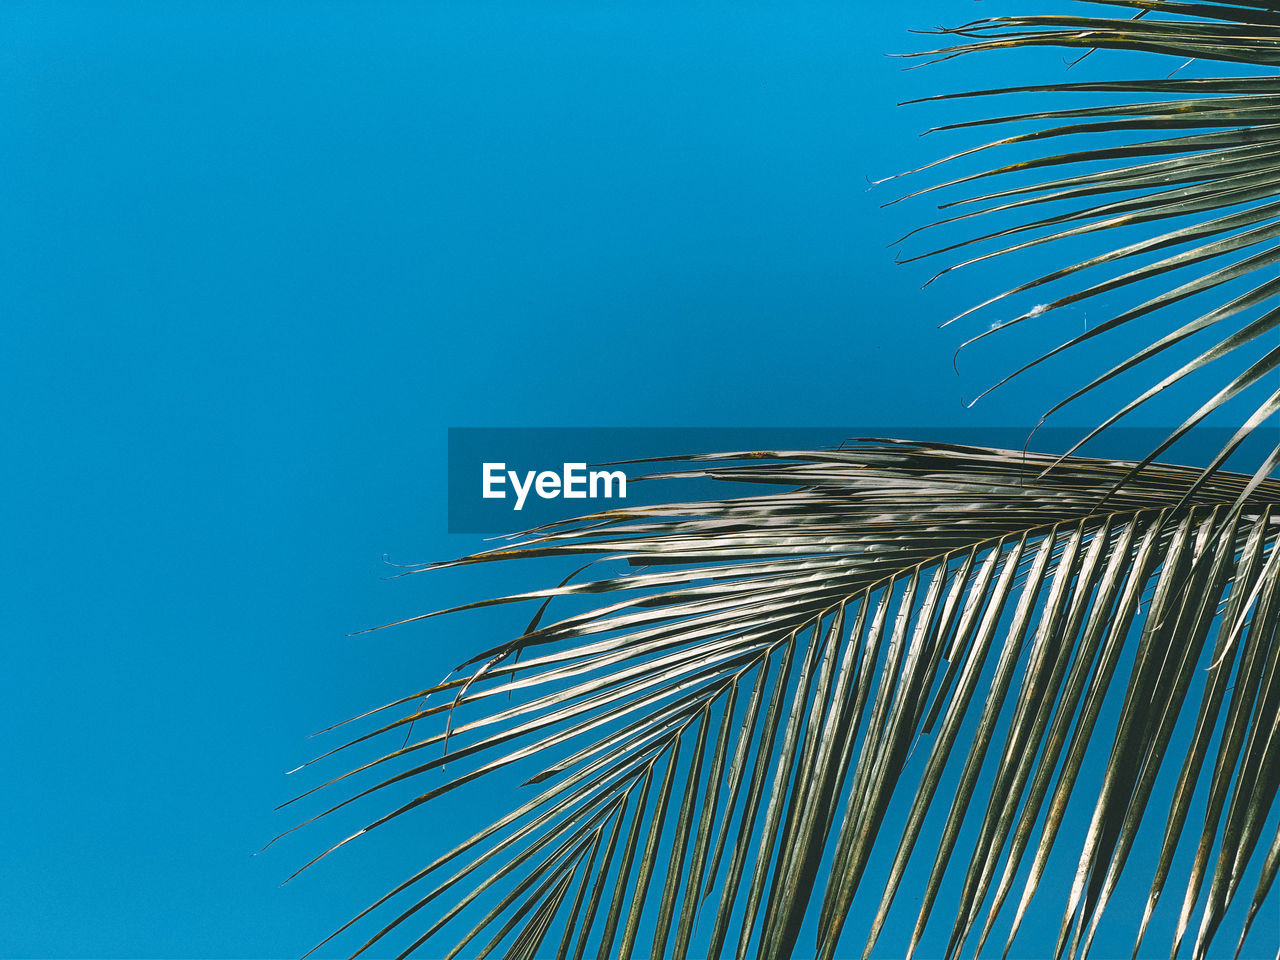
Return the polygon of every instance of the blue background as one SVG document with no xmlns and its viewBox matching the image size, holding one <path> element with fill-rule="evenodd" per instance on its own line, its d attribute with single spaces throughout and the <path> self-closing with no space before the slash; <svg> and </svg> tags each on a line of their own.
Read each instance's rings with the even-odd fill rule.
<svg viewBox="0 0 1280 960">
<path fill-rule="evenodd" d="M 282 773 L 311 755 L 307 733 L 434 680 L 510 621 L 484 618 L 348 638 L 347 632 L 527 582 L 524 572 L 463 572 L 386 583 L 383 559 L 416 562 L 467 552 L 477 539 L 445 534 L 447 426 L 797 426 L 828 423 L 1021 425 L 1080 378 L 1060 365 L 964 411 L 959 399 L 1013 363 L 1017 337 L 950 366 L 958 335 L 936 323 L 993 291 L 986 268 L 919 290 L 931 270 L 894 264 L 890 242 L 928 216 L 928 205 L 879 206 L 899 189 L 869 182 L 936 158 L 945 144 L 915 134 L 958 108 L 894 104 L 939 89 L 991 84 L 990 58 L 910 72 L 883 54 L 928 45 L 906 31 L 996 11 L 961 1 L 792 3 L 188 2 L 11 2 L 0 10 L 3 364 L 5 667 L 1 672 L 0 955 L 12 957 L 294 957 L 421 861 L 421 824 L 449 835 L 464 804 L 503 807 L 503 796 L 443 800 L 417 827 L 367 838 L 282 889 L 280 880 L 343 831 L 339 822 L 253 853 L 297 818 L 271 809 L 297 789 Z M 1053 74 L 1060 57 L 1006 57 L 1000 83 Z M 1158 407 L 1136 422 L 1167 423 Z"/>
</svg>

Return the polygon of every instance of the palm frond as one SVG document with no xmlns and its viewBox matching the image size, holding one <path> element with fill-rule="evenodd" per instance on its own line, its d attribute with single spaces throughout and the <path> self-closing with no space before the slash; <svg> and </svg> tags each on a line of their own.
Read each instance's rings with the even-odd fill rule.
<svg viewBox="0 0 1280 960">
<path fill-rule="evenodd" d="M 880 441 L 833 451 L 756 453 L 690 458 L 662 476 L 777 486 L 777 493 L 613 511 L 539 530 L 514 544 L 438 567 L 575 556 L 635 570 L 581 581 L 588 564 L 556 587 L 466 605 L 534 604 L 530 626 L 462 664 L 455 675 L 365 716 L 373 728 L 352 742 L 387 742 L 385 753 L 324 785 L 345 795 L 326 812 L 392 795 L 395 784 L 415 783 L 410 800 L 381 807 L 356 837 L 508 767 L 528 773 L 524 799 L 502 818 L 440 856 L 344 926 L 369 927 L 359 953 L 410 932 L 402 957 L 452 941 L 450 956 L 789 956 L 811 933 L 819 957 L 873 948 L 915 858 L 931 864 L 909 949 L 915 952 L 946 880 L 961 884 L 945 955 L 985 945 L 999 916 L 1012 917 L 1012 944 L 1056 847 L 1078 847 L 1078 870 L 1063 909 L 1057 954 L 1086 954 L 1143 824 L 1167 824 L 1138 939 L 1170 882 L 1185 884 L 1174 945 L 1192 933 L 1192 956 L 1202 957 L 1265 847 L 1242 940 L 1280 865 L 1280 835 L 1264 837 L 1280 774 L 1280 484 L 1219 472 L 1184 497 L 1198 470 L 1152 464 L 1097 505 L 1134 464 L 1073 458 L 1044 474 L 1055 458 L 979 448 Z M 853 902 L 874 858 L 890 865 L 874 921 L 853 927 Z M 1063 830 L 1072 800 L 1093 811 L 1083 838 Z M 1147 810 L 1161 770 L 1176 784 L 1168 808 Z M 1192 868 L 1174 877 L 1174 853 L 1186 835 L 1197 841 Z M 1169 757 L 1179 721 L 1193 730 L 1182 757 Z M 1105 757 L 1095 777 L 1091 747 Z"/>
<path fill-rule="evenodd" d="M 1243 395 L 1256 404 L 1239 431 L 1208 467 L 1218 469 L 1251 431 L 1280 412 L 1280 392 L 1274 389 L 1280 346 L 1262 350 L 1262 339 L 1280 326 L 1280 69 L 1280 5 L 1274 0 L 1224 0 L 1204 3 L 1163 0 L 1080 0 L 1099 15 L 988 18 L 945 32 L 959 42 L 924 55 L 937 59 L 1026 47 L 1130 51 L 1167 57 L 1171 75 L 1147 79 L 1030 85 L 928 97 L 994 99 L 1025 93 L 1062 98 L 1069 105 L 949 124 L 946 129 L 1006 124 L 1029 127 L 940 161 L 1027 145 L 1038 153 L 920 191 L 960 187 L 963 197 L 941 205 L 949 214 L 933 226 L 995 219 L 997 227 L 909 259 L 946 255 L 959 259 L 941 273 L 1022 251 L 1096 237 L 1103 243 L 1108 231 L 1148 224 L 1152 234 L 1106 249 L 1029 279 L 955 318 L 1060 281 L 1073 281 L 1070 289 L 1014 318 L 978 333 L 966 345 L 1028 320 L 1051 325 L 1062 308 L 1087 302 L 1105 304 L 1106 319 L 1078 332 L 997 382 L 985 393 L 1053 357 L 1148 318 L 1165 318 L 1148 343 L 1105 369 L 1046 412 L 1044 417 L 1137 367 L 1153 370 L 1180 344 L 1188 357 L 1152 374 L 1147 387 L 1081 440 L 1082 444 L 1165 390 L 1212 364 L 1224 374 L 1149 461 L 1215 411 Z M 1189 60 L 1257 68 L 1258 75 L 1181 78 L 1178 66 Z M 1117 310 L 1107 300 L 1129 295 L 1131 305 Z M 1141 285 L 1154 278 L 1164 278 L 1153 294 Z M 1278 447 L 1263 472 L 1277 465 Z M 1190 307 L 1190 319 L 1174 307 Z"/>
</svg>

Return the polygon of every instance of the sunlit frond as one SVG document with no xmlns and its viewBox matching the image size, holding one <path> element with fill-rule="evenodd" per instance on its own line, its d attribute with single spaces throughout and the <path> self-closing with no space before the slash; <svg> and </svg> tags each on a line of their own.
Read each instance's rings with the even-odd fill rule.
<svg viewBox="0 0 1280 960">
<path fill-rule="evenodd" d="M 376 807 L 394 784 L 416 784 L 412 800 L 380 808 L 359 836 L 508 767 L 532 772 L 506 816 L 441 855 L 354 919 L 370 948 L 411 932 L 402 954 L 529 957 L 848 956 L 872 950 L 914 860 L 932 866 L 917 888 L 913 953 L 928 923 L 949 924 L 946 956 L 984 945 L 1003 916 L 1017 936 L 1054 849 L 1070 846 L 1079 863 L 1057 935 L 1060 956 L 1086 954 L 1144 822 L 1163 839 L 1144 918 L 1126 918 L 1140 941 L 1155 904 L 1172 883 L 1183 905 L 1172 939 L 1204 957 L 1230 903 L 1250 897 L 1249 923 L 1270 889 L 1280 860 L 1280 834 L 1265 836 L 1280 774 L 1280 484 L 1219 472 L 1183 499 L 1198 470 L 1153 464 L 1103 500 L 1133 464 L 1072 458 L 1041 477 L 1054 458 L 978 448 L 881 442 L 832 451 L 756 453 L 689 459 L 668 475 L 777 487 L 776 493 L 613 511 L 538 531 L 516 544 L 440 566 L 576 556 L 634 570 L 589 580 L 575 574 L 557 587 L 468 605 L 532 604 L 534 620 L 460 666 L 456 675 L 374 712 L 357 742 L 386 742 L 385 752 L 356 771 L 375 780 L 357 789 L 347 773 L 316 790 Z M 875 915 L 851 909 L 872 859 L 891 864 Z M 1083 837 L 1061 830 L 1071 802 L 1093 811 Z M 934 909 L 944 883 L 959 884 L 959 908 L 948 922 Z M 1189 871 L 1172 869 L 1180 838 L 1197 845 Z M 1160 773 L 1176 784 L 1169 805 L 1150 803 Z M 1260 877 L 1242 892 L 1247 867 L 1261 859 Z M 1119 719 L 1098 722 L 1110 703 Z M 1174 739 L 1180 719 L 1193 733 Z"/>
</svg>

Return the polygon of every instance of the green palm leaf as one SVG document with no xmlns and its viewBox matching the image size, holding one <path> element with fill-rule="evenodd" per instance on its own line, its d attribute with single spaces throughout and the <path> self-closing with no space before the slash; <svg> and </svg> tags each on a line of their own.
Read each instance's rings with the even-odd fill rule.
<svg viewBox="0 0 1280 960">
<path fill-rule="evenodd" d="M 1030 145 L 1038 154 L 957 178 L 940 186 L 963 188 L 963 197 L 942 205 L 949 215 L 934 226 L 996 219 L 999 226 L 909 259 L 945 255 L 960 257 L 948 270 L 1042 246 L 1093 237 L 1104 243 L 1108 231 L 1146 224 L 1150 234 L 1111 247 L 1029 279 L 955 318 L 1063 280 L 1070 287 L 1014 319 L 981 331 L 968 344 L 1025 321 L 1053 325 L 1065 306 L 1128 296 L 1131 303 L 1085 331 L 1071 336 L 1001 380 L 993 388 L 1055 356 L 1147 319 L 1160 324 L 1144 346 L 1109 366 L 1045 413 L 1045 417 L 1138 366 L 1155 371 L 1175 347 L 1190 351 L 1189 358 L 1165 364 L 1145 388 L 1083 439 L 1082 443 L 1162 392 L 1213 363 L 1221 377 L 1150 460 L 1221 407 L 1242 396 L 1253 398 L 1254 410 L 1208 469 L 1219 467 L 1251 431 L 1280 412 L 1280 390 L 1274 389 L 1280 346 L 1262 349 L 1263 339 L 1280 325 L 1280 4 L 1273 0 L 1227 0 L 1205 3 L 1158 0 L 1086 0 L 1090 16 L 1044 15 L 985 19 L 945 32 L 959 41 L 927 55 L 936 59 L 1026 47 L 1134 51 L 1168 58 L 1156 79 L 1062 83 L 986 90 L 928 98 L 937 101 L 973 96 L 987 101 L 1025 92 L 1060 99 L 1062 108 L 987 117 L 939 129 L 1007 124 L 1025 128 L 950 158 Z M 1179 77 L 1188 60 L 1221 65 L 1226 76 Z M 1280 446 L 1262 469 L 1269 473 L 1280 461 Z M 1238 75 L 1242 65 L 1258 70 L 1256 75 Z M 1142 283 L 1161 278 L 1154 292 Z"/>
<path fill-rule="evenodd" d="M 946 954 L 984 945 L 1001 915 L 1018 931 L 1054 848 L 1072 847 L 1079 867 L 1063 909 L 1058 954 L 1084 955 L 1126 865 L 1141 823 L 1166 826 L 1147 913 L 1173 882 L 1184 905 L 1173 939 L 1203 957 L 1231 903 L 1248 896 L 1251 922 L 1280 864 L 1280 834 L 1264 837 L 1280 776 L 1280 483 L 1219 472 L 1184 497 L 1198 470 L 1152 464 L 1097 505 L 1134 464 L 1071 458 L 1045 474 L 1055 458 L 957 446 L 879 442 L 835 451 L 762 453 L 693 458 L 676 475 L 779 488 L 771 494 L 609 512 L 540 530 L 513 545 L 459 560 L 457 565 L 576 556 L 635 569 L 539 590 L 457 608 L 528 602 L 537 608 L 529 627 L 461 665 L 455 676 L 373 712 L 383 720 L 353 742 L 386 742 L 382 755 L 323 787 L 347 792 L 328 813 L 358 801 L 379 808 L 356 837 L 418 809 L 436 797 L 512 767 L 528 774 L 523 797 L 509 814 L 440 856 L 352 921 L 368 929 L 361 952 L 411 930 L 404 957 L 428 945 L 432 955 L 535 957 L 758 956 L 871 951 L 913 859 L 933 866 L 919 894 L 914 951 L 946 880 L 961 884 Z M 853 930 L 851 906 L 873 859 L 891 864 L 874 923 Z M 1083 838 L 1062 831 L 1071 801 L 1093 812 Z M 1176 877 L 1172 857 L 1185 834 L 1198 840 L 1193 867 Z M 1176 784 L 1169 807 L 1147 810 L 1160 772 Z M 1194 728 L 1184 756 L 1170 756 L 1179 720 Z M 406 782 L 416 785 L 407 802 L 378 801 Z M 1262 861 L 1260 878 L 1242 891 L 1249 865 Z M 1108 705 L 1119 712 L 1114 731 L 1100 719 Z"/>
</svg>

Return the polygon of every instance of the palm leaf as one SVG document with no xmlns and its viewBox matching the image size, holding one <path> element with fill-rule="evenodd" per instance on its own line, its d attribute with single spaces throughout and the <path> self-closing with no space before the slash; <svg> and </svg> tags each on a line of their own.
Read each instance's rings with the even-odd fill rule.
<svg viewBox="0 0 1280 960">
<path fill-rule="evenodd" d="M 1243 896 L 1251 902 L 1243 939 L 1280 863 L 1280 833 L 1264 837 L 1280 776 L 1280 483 L 1219 472 L 1184 497 L 1198 470 L 1152 464 L 1097 505 L 1134 464 L 1071 457 L 1047 473 L 1055 458 L 957 446 L 875 442 L 833 451 L 760 453 L 690 458 L 662 478 L 695 476 L 753 487 L 729 499 L 617 510 L 538 530 L 517 543 L 437 567 L 556 557 L 602 559 L 635 572 L 578 580 L 457 609 L 527 602 L 538 609 L 528 628 L 470 659 L 442 684 L 413 692 L 363 719 L 374 728 L 351 742 L 388 744 L 378 757 L 314 790 L 346 792 L 319 817 L 358 802 L 376 808 L 359 837 L 478 779 L 511 769 L 527 775 L 523 797 L 506 816 L 443 854 L 347 924 L 368 928 L 358 954 L 410 933 L 402 958 L 429 944 L 432 954 L 532 956 L 790 956 L 810 934 L 819 957 L 872 949 L 915 859 L 929 865 L 910 949 L 917 948 L 946 879 L 961 884 L 945 955 L 985 944 L 997 917 L 1010 918 L 1016 936 L 1054 849 L 1073 847 L 1079 864 L 1061 916 L 1058 955 L 1085 955 L 1145 820 L 1168 824 L 1148 900 L 1153 907 L 1173 881 L 1184 904 L 1172 941 L 1192 932 L 1192 956 L 1204 956 L 1229 906 Z M 853 901 L 874 860 L 890 865 L 874 921 L 855 927 Z M 1082 838 L 1062 831 L 1071 801 L 1093 812 Z M 1187 834 L 1198 841 L 1191 870 L 1175 876 L 1173 854 Z M 1169 809 L 1150 802 L 1160 772 L 1175 784 Z M 1173 757 L 1178 722 L 1194 725 L 1183 756 Z M 415 786 L 407 802 L 381 802 L 403 783 Z M 1109 705 L 1119 713 L 1114 732 L 1100 718 Z M 1262 861 L 1257 883 L 1246 887 L 1249 865 Z M 1098 776 L 1084 760 L 1098 751 Z"/>
<path fill-rule="evenodd" d="M 1061 106 L 950 124 L 941 130 L 1004 124 L 1025 128 L 948 158 L 948 162 L 993 150 L 1034 149 L 1034 154 L 941 183 L 964 193 L 941 206 L 949 215 L 935 225 L 995 221 L 994 227 L 908 259 L 951 255 L 959 260 L 941 272 L 1065 241 L 1105 240 L 1108 231 L 1147 224 L 1150 234 L 1100 251 L 1029 279 L 955 318 L 1062 281 L 1070 287 L 1008 322 L 992 325 L 967 341 L 966 345 L 1022 322 L 1054 324 L 1060 310 L 1076 303 L 1100 304 L 1106 318 L 1060 343 L 1002 379 L 984 393 L 1059 354 L 1144 321 L 1155 325 L 1146 345 L 1112 363 L 1046 412 L 1044 417 L 1137 367 L 1147 369 L 1150 385 L 1081 440 L 1081 444 L 1179 382 L 1213 364 L 1220 377 L 1149 461 L 1219 408 L 1242 397 L 1255 403 L 1244 424 L 1207 469 L 1218 469 L 1251 431 L 1280 412 L 1280 391 L 1273 391 L 1280 347 L 1261 349 L 1265 337 L 1280 327 L 1280 20 L 1280 4 L 1273 0 L 1228 0 L 1201 3 L 1164 0 L 1085 0 L 1086 16 L 1045 15 L 984 19 L 944 32 L 958 42 L 924 55 L 937 59 L 1027 47 L 1132 51 L 1168 58 L 1156 79 L 1028 85 L 930 97 L 936 101 L 966 97 L 996 100 L 1022 92 L 1059 98 Z M 1183 77 L 1177 73 L 1188 59 L 1220 66 L 1223 76 Z M 1108 300 L 1127 296 L 1131 305 L 1115 311 Z M 1188 358 L 1167 362 L 1174 347 Z M 1156 278 L 1162 281 L 1153 292 L 1141 285 Z M 1279 446 L 1262 471 L 1276 467 Z M 1236 75 L 1243 64 L 1257 75 Z"/>
</svg>

